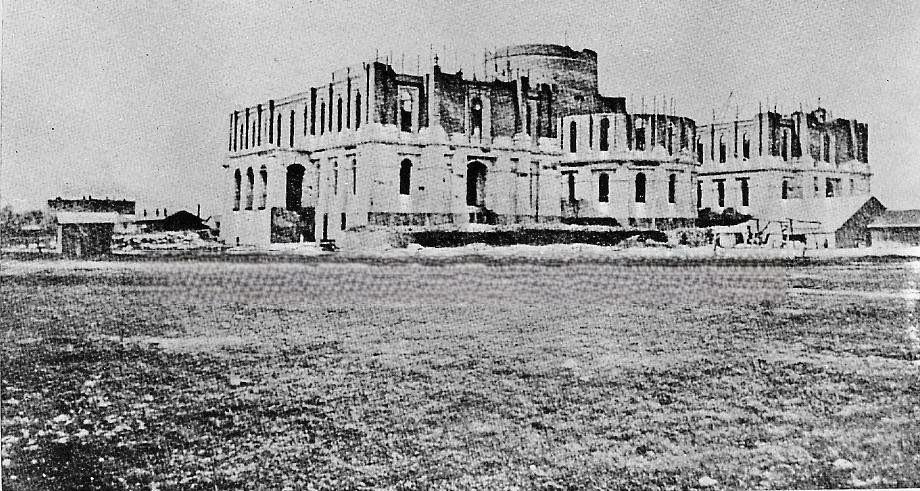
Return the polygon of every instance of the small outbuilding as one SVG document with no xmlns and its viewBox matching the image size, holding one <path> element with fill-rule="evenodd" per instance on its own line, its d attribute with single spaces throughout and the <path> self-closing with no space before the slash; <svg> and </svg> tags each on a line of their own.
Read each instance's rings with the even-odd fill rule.
<svg viewBox="0 0 920 491">
<path fill-rule="evenodd" d="M 58 252 L 68 256 L 77 257 L 88 257 L 107 254 L 111 252 L 112 239 L 116 226 L 122 223 L 122 217 L 116 212 L 58 212 L 55 217 L 57 225 L 57 236 Z"/>
<path fill-rule="evenodd" d="M 920 246 L 920 210 L 888 210 L 869 224 L 868 228 L 870 232 L 873 245 L 877 247 L 891 247 Z"/>
<path fill-rule="evenodd" d="M 875 196 L 848 196 L 824 199 L 806 200 L 791 200 L 787 208 L 787 216 L 782 222 L 788 224 L 786 232 L 792 239 L 805 242 L 807 247 L 822 248 L 850 248 L 871 246 L 872 242 L 868 227 L 871 222 L 884 213 L 886 208 Z"/>
</svg>

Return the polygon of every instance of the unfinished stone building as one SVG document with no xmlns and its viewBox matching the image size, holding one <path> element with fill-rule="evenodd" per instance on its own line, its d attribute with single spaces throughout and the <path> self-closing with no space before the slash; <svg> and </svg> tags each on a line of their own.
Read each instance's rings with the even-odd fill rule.
<svg viewBox="0 0 920 491">
<path fill-rule="evenodd" d="M 700 207 L 734 206 L 742 211 L 772 213 L 781 193 L 772 188 L 786 179 L 786 198 L 798 197 L 809 176 L 819 176 L 837 191 L 869 192 L 865 124 L 825 118 L 823 110 L 785 118 L 769 112 L 749 121 L 717 124 L 697 129 L 694 120 L 674 114 L 629 114 L 623 97 L 607 97 L 598 92 L 597 53 L 554 45 L 519 45 L 498 50 L 484 57 L 484 80 L 442 71 L 437 59 L 423 76 L 396 72 L 391 64 L 373 61 L 333 72 L 327 83 L 290 96 L 236 109 L 230 115 L 224 183 L 222 237 L 228 244 L 261 244 L 338 239 L 351 228 L 367 225 L 443 225 L 573 222 L 664 228 L 693 225 Z M 739 186 L 744 197 L 735 204 L 732 186 Z M 738 131 L 748 142 L 739 148 Z M 713 139 L 723 142 L 716 155 Z"/>
<path fill-rule="evenodd" d="M 790 217 L 793 208 L 801 208 L 800 200 L 811 201 L 853 196 L 869 196 L 871 174 L 868 159 L 868 128 L 865 123 L 831 117 L 827 110 L 821 107 L 809 112 L 800 110 L 788 115 L 761 111 L 752 118 L 702 125 L 695 144 L 697 162 L 701 164 L 696 190 L 696 207 L 720 211 L 729 207 L 765 220 L 784 220 Z"/>
</svg>

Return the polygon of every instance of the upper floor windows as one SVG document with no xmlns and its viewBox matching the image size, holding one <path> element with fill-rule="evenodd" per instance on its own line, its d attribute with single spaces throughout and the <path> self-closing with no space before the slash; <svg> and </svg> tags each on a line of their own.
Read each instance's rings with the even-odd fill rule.
<svg viewBox="0 0 920 491">
<path fill-rule="evenodd" d="M 636 135 L 635 148 L 638 151 L 644 151 L 646 143 L 645 128 L 636 128 L 635 135 Z"/>
<path fill-rule="evenodd" d="M 781 156 L 783 160 L 789 160 L 789 131 L 784 129 L 782 133 L 781 146 Z"/>
<path fill-rule="evenodd" d="M 719 162 L 721 163 L 725 163 L 726 161 L 726 145 L 725 145 L 723 136 L 720 136 L 719 141 Z"/>
<path fill-rule="evenodd" d="M 326 114 L 326 106 L 325 102 L 321 102 L 320 117 L 320 135 L 323 135 L 325 131 L 325 126 L 326 120 L 325 116 Z"/>
<path fill-rule="evenodd" d="M 750 158 L 750 140 L 748 135 L 744 132 L 742 139 L 742 156 L 745 160 Z"/>
<path fill-rule="evenodd" d="M 400 130 L 403 132 L 411 132 L 413 126 L 412 122 L 413 110 L 413 102 L 411 94 L 407 92 L 403 92 L 400 97 L 400 106 L 399 110 L 400 118 Z"/>
<path fill-rule="evenodd" d="M 599 149 L 602 151 L 609 151 L 609 128 L 610 124 L 608 118 L 605 117 L 601 119 L 600 124 Z"/>
<path fill-rule="evenodd" d="M 571 121 L 569 127 L 569 152 L 574 153 L 577 151 L 577 125 L 575 121 Z"/>
<path fill-rule="evenodd" d="M 342 131 L 343 123 L 343 102 L 340 96 L 337 101 L 337 131 L 340 132 Z"/>
<path fill-rule="evenodd" d="M 282 116 L 279 111 L 279 113 L 277 117 L 276 126 L 277 130 L 276 135 L 277 135 L 275 144 L 280 147 L 281 146 L 282 134 Z"/>
<path fill-rule="evenodd" d="M 479 97 L 474 97 L 470 102 L 470 120 L 472 135 L 477 137 L 481 135 L 483 122 L 483 103 Z"/>
<path fill-rule="evenodd" d="M 362 113 L 361 104 L 361 95 L 359 91 L 355 96 L 355 129 L 360 128 L 362 117 L 361 118 Z"/>
</svg>

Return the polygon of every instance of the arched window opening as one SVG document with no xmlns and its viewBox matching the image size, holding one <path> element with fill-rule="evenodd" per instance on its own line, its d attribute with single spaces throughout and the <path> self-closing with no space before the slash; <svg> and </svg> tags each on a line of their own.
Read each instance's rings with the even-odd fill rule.
<svg viewBox="0 0 920 491">
<path fill-rule="evenodd" d="M 305 136 L 307 135 L 308 127 L 308 106 L 306 105 L 304 106 L 303 115 L 303 135 Z"/>
<path fill-rule="evenodd" d="M 726 146 L 724 142 L 723 136 L 720 136 L 719 141 L 719 162 L 721 163 L 725 163 L 726 161 Z"/>
<path fill-rule="evenodd" d="M 668 184 L 668 203 L 672 204 L 676 203 L 676 174 L 670 174 Z"/>
<path fill-rule="evenodd" d="M 646 178 L 645 174 L 640 172 L 636 175 L 635 182 L 635 202 L 640 203 L 646 203 Z"/>
<path fill-rule="evenodd" d="M 645 128 L 636 128 L 635 149 L 638 151 L 645 151 L 646 141 Z"/>
<path fill-rule="evenodd" d="M 696 196 L 697 208 L 700 209 L 702 208 L 702 200 L 703 190 L 702 183 L 698 181 L 697 183 L 696 192 Z"/>
<path fill-rule="evenodd" d="M 405 92 L 400 95 L 400 130 L 403 132 L 412 132 L 412 121 L 413 103 L 411 94 Z"/>
<path fill-rule="evenodd" d="M 287 167 L 286 176 L 286 191 L 285 206 L 287 210 L 299 211 L 302 205 L 302 191 L 305 168 L 299 164 L 292 164 Z"/>
<path fill-rule="evenodd" d="M 276 128 L 277 126 L 276 140 L 275 144 L 280 147 L 281 146 L 282 136 L 282 115 L 279 113 L 277 117 L 277 121 Z"/>
<path fill-rule="evenodd" d="M 673 134 L 674 130 L 673 127 L 673 123 L 669 123 L 668 126 L 668 141 L 667 143 L 669 156 L 673 154 Z"/>
<path fill-rule="evenodd" d="M 325 124 L 326 120 L 325 116 L 326 112 L 326 106 L 325 102 L 321 102 L 320 121 L 320 134 L 323 135 L 325 131 Z"/>
<path fill-rule="evenodd" d="M 783 130 L 782 137 L 781 156 L 783 160 L 788 160 L 788 149 L 789 139 L 788 130 Z"/>
<path fill-rule="evenodd" d="M 354 195 L 356 194 L 357 182 L 357 164 L 356 159 L 352 159 L 352 194 Z"/>
<path fill-rule="evenodd" d="M 481 99 L 478 97 L 474 97 L 470 103 L 471 133 L 473 137 L 480 137 L 482 132 L 483 114 L 483 105 Z"/>
<path fill-rule="evenodd" d="M 721 180 L 717 182 L 717 190 L 718 208 L 724 208 L 725 204 L 725 182 Z"/>
<path fill-rule="evenodd" d="M 260 183 L 261 195 L 259 203 L 259 209 L 265 209 L 267 204 L 267 195 L 268 175 L 266 167 L 263 165 L 260 170 Z"/>
<path fill-rule="evenodd" d="M 360 128 L 362 118 L 361 117 L 361 94 L 356 92 L 355 101 L 355 129 Z"/>
<path fill-rule="evenodd" d="M 290 113 L 289 136 L 289 147 L 294 147 L 295 121 L 295 111 L 291 109 Z"/>
<path fill-rule="evenodd" d="M 598 181 L 598 201 L 605 203 L 609 202 L 609 175 L 603 172 L 599 174 Z"/>
<path fill-rule="evenodd" d="M 750 159 L 750 141 L 747 133 L 744 133 L 742 143 L 742 155 L 744 159 Z"/>
<path fill-rule="evenodd" d="M 825 197 L 834 197 L 836 192 L 835 185 L 835 180 L 831 178 L 826 178 L 825 189 Z"/>
<path fill-rule="evenodd" d="M 399 179 L 399 193 L 402 195 L 410 195 L 411 175 L 412 162 L 407 159 L 403 160 L 400 166 Z"/>
<path fill-rule="evenodd" d="M 340 221 L 340 228 L 343 232 L 346 228 L 346 213 L 342 212 L 341 214 Z"/>
<path fill-rule="evenodd" d="M 529 135 L 531 134 L 531 108 L 529 103 L 523 107 L 526 114 L 525 119 L 526 122 L 525 133 Z"/>
<path fill-rule="evenodd" d="M 569 127 L 569 152 L 574 153 L 577 151 L 577 125 L 575 121 L 571 121 Z"/>
<path fill-rule="evenodd" d="M 336 161 L 333 165 L 333 195 L 337 195 L 338 193 L 338 184 L 339 178 L 338 165 Z"/>
<path fill-rule="evenodd" d="M 485 188 L 487 168 L 482 162 L 471 162 L 467 167 L 467 194 L 466 201 L 468 206 L 485 206 Z"/>
<path fill-rule="evenodd" d="M 600 120 L 599 150 L 604 151 L 609 151 L 609 127 L 610 123 L 608 118 L 605 117 Z"/>
<path fill-rule="evenodd" d="M 337 131 L 340 132 L 342 131 L 343 115 L 343 102 L 340 96 L 337 101 Z"/>
<path fill-rule="evenodd" d="M 254 170 L 250 167 L 247 171 L 247 184 L 246 205 L 246 209 L 250 211 L 253 207 L 254 193 Z"/>
<path fill-rule="evenodd" d="M 241 194 L 241 188 L 242 184 L 241 177 L 241 173 L 239 169 L 236 169 L 234 173 L 234 199 L 233 210 L 237 212 L 240 208 Z"/>
<path fill-rule="evenodd" d="M 781 198 L 784 200 L 788 199 L 789 191 L 789 185 L 788 180 L 783 179 L 782 184 Z"/>
<path fill-rule="evenodd" d="M 825 134 L 823 137 L 823 158 L 822 160 L 826 162 L 830 162 L 830 140 L 829 135 Z"/>
<path fill-rule="evenodd" d="M 703 144 L 699 138 L 697 138 L 696 145 L 697 160 L 700 164 L 701 163 L 703 162 L 703 158 L 704 148 Z"/>
<path fill-rule="evenodd" d="M 567 176 L 568 198 L 569 203 L 576 203 L 576 189 L 575 174 L 570 172 Z"/>
<path fill-rule="evenodd" d="M 749 184 L 748 179 L 741 179 L 740 183 L 741 197 L 741 206 L 749 206 Z"/>
</svg>

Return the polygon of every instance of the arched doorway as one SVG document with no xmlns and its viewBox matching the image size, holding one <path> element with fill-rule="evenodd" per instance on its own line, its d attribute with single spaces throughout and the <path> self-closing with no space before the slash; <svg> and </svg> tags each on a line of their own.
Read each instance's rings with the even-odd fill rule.
<svg viewBox="0 0 920 491">
<path fill-rule="evenodd" d="M 468 164 L 467 171 L 467 205 L 480 207 L 484 206 L 484 193 L 487 169 L 485 165 L 477 161 L 475 161 Z"/>
<path fill-rule="evenodd" d="M 299 164 L 292 164 L 287 167 L 286 180 L 286 210 L 299 211 L 302 205 L 302 195 L 303 179 L 305 170 L 303 166 Z"/>
<path fill-rule="evenodd" d="M 481 162 L 475 161 L 469 163 L 467 167 L 467 191 L 466 202 L 470 210 L 470 221 L 474 223 L 485 223 L 489 221 L 486 215 L 485 198 L 485 187 L 487 171 L 487 167 Z"/>
</svg>

